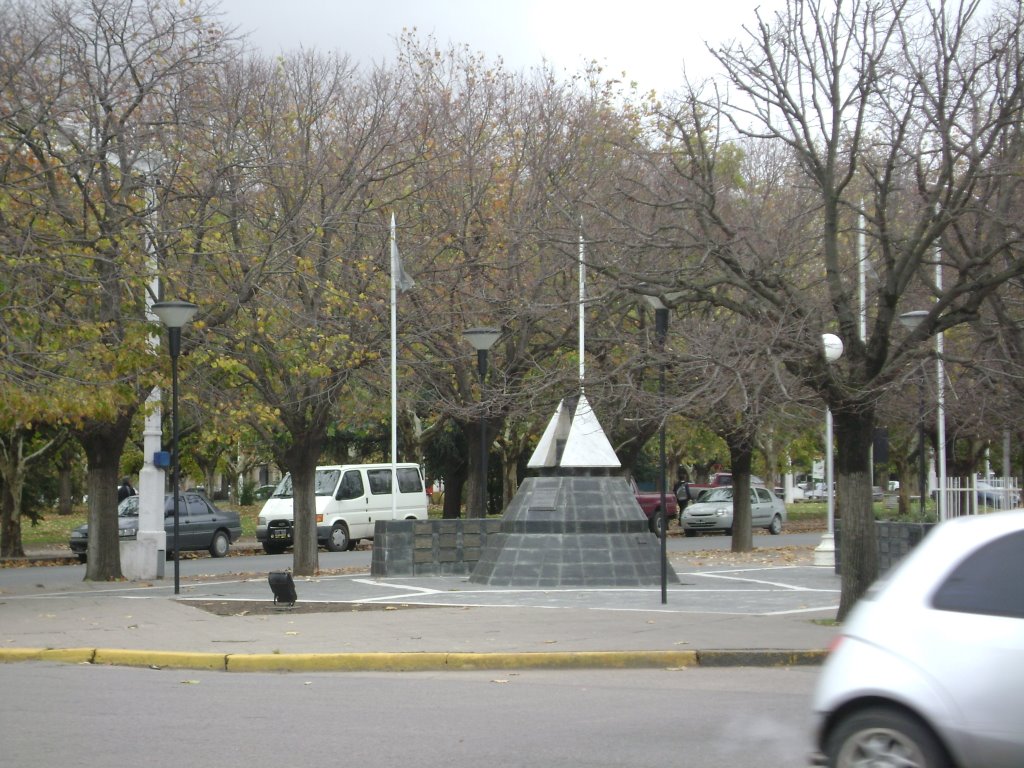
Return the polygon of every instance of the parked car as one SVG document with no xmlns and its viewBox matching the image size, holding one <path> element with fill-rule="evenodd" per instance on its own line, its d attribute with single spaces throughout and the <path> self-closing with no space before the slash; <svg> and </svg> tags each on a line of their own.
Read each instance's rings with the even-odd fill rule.
<svg viewBox="0 0 1024 768">
<path fill-rule="evenodd" d="M 805 494 L 804 489 L 796 485 L 795 485 L 790 488 L 790 493 L 792 498 L 792 502 L 797 503 L 805 500 Z M 776 487 L 774 490 L 776 496 L 785 501 L 786 492 L 784 487 Z"/>
<path fill-rule="evenodd" d="M 990 507 L 997 509 L 1010 509 L 1020 506 L 1020 496 L 1016 489 L 999 487 L 986 481 L 977 481 L 976 486 L 976 493 L 979 506 Z"/>
<path fill-rule="evenodd" d="M 218 508 L 202 494 L 194 491 L 187 491 L 179 494 L 179 538 L 180 552 L 208 550 L 212 557 L 224 557 L 228 553 L 231 543 L 236 542 L 241 535 L 241 526 L 239 516 L 236 512 Z M 118 505 L 119 540 L 132 540 L 137 537 L 139 496 L 129 496 Z M 82 563 L 87 561 L 88 524 L 75 528 L 71 533 L 69 544 L 71 550 Z M 165 494 L 165 528 L 167 538 L 166 547 L 169 557 L 173 551 L 173 494 Z"/>
<path fill-rule="evenodd" d="M 816 764 L 842 768 L 864 765 L 896 765 L 923 768 L 1007 768 L 1024 766 L 1024 589 L 1024 510 L 956 518 L 936 526 L 882 582 L 877 583 L 849 614 L 821 672 L 812 703 L 816 719 Z"/>
<path fill-rule="evenodd" d="M 273 484 L 269 484 L 260 486 L 253 491 L 253 499 L 256 501 L 264 501 L 270 498 L 273 494 L 277 486 Z"/>
<path fill-rule="evenodd" d="M 733 482 L 733 477 L 731 472 L 719 472 L 711 474 L 706 483 L 697 482 L 688 484 L 689 497 L 691 501 L 698 500 L 701 493 L 709 489 L 728 486 L 732 486 Z M 765 486 L 763 479 L 755 475 L 751 475 L 750 482 L 751 486 Z"/>
<path fill-rule="evenodd" d="M 723 531 L 731 536 L 733 525 L 733 486 L 708 489 L 702 492 L 697 501 L 690 504 L 684 509 L 680 518 L 680 524 L 686 536 L 693 536 L 702 531 Z M 754 528 L 765 528 L 774 535 L 781 533 L 787 514 L 784 502 L 764 487 L 751 487 L 751 520 Z"/>
<path fill-rule="evenodd" d="M 804 492 L 804 498 L 808 501 L 821 501 L 827 499 L 826 484 L 822 482 L 818 482 L 810 485 Z"/>
<path fill-rule="evenodd" d="M 661 491 L 642 490 L 634 478 L 630 478 L 630 483 L 634 496 L 648 520 L 649 530 L 657 536 L 659 532 L 658 523 L 658 513 L 661 507 Z M 676 518 L 678 514 L 678 501 L 674 493 L 670 490 L 665 493 L 666 517 L 666 530 L 670 521 Z"/>
</svg>

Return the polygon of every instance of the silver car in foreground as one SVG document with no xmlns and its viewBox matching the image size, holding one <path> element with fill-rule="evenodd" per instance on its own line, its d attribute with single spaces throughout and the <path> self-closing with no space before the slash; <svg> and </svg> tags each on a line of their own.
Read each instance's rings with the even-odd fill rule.
<svg viewBox="0 0 1024 768">
<path fill-rule="evenodd" d="M 733 486 L 723 486 L 702 491 L 696 502 L 691 502 L 680 515 L 679 522 L 686 536 L 693 536 L 702 531 L 723 531 L 731 536 L 733 524 Z M 751 520 L 753 528 L 764 528 L 774 535 L 780 534 L 787 515 L 785 504 L 781 499 L 764 487 L 751 487 Z"/>
<path fill-rule="evenodd" d="M 885 580 L 875 585 L 850 613 L 823 668 L 812 702 L 817 722 L 815 764 L 844 768 L 856 766 L 899 766 L 907 768 L 1019 768 L 1024 765 L 1024 511 L 1019 510 L 955 519 L 937 526 Z"/>
</svg>

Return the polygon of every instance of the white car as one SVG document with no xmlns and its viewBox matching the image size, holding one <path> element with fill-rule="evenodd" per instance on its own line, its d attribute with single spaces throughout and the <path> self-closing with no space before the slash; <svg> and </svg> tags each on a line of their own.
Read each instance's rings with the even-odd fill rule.
<svg viewBox="0 0 1024 768">
<path fill-rule="evenodd" d="M 817 722 L 815 764 L 841 768 L 860 766 L 904 766 L 918 768 L 1021 768 L 1024 760 L 1024 510 L 952 519 L 936 527 L 882 582 L 877 583 L 851 611 L 822 670 L 812 704 Z"/>
<path fill-rule="evenodd" d="M 702 492 L 697 501 L 686 506 L 680 517 L 680 525 L 686 536 L 693 536 L 702 531 L 723 531 L 731 536 L 733 525 L 733 485 L 708 489 Z M 784 502 L 767 489 L 762 487 L 752 487 L 750 491 L 751 495 L 751 520 L 753 528 L 765 528 L 772 534 L 780 534 L 787 515 Z"/>
</svg>

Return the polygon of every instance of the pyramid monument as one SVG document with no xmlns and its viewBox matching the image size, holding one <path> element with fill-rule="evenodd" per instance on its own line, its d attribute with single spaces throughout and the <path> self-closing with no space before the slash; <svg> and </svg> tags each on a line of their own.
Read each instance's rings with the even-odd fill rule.
<svg viewBox="0 0 1024 768">
<path fill-rule="evenodd" d="M 611 473 L 622 467 L 582 389 L 578 395 L 561 401 L 527 466 L 537 474 L 526 479 L 503 515 L 499 534 L 489 536 L 469 582 L 488 585 L 533 588 L 578 587 L 631 587 L 661 585 L 661 547 L 625 478 Z M 677 584 L 678 578 L 669 565 L 667 580 Z"/>
</svg>

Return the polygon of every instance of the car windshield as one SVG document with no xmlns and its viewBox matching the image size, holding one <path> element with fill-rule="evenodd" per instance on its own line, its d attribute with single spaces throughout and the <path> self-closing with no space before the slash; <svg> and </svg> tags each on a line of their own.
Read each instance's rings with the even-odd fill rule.
<svg viewBox="0 0 1024 768">
<path fill-rule="evenodd" d="M 127 497 L 118 504 L 118 517 L 138 517 L 139 501 L 139 497 L 136 495 Z"/>
<path fill-rule="evenodd" d="M 732 501 L 733 497 L 733 491 L 732 487 L 719 487 L 707 491 L 701 494 L 700 500 L 702 503 Z"/>
<path fill-rule="evenodd" d="M 328 470 L 317 470 L 315 478 L 315 495 L 320 496 L 332 496 L 337 486 L 340 471 L 336 469 L 330 469 Z M 293 495 L 293 490 L 291 477 L 289 472 L 281 481 L 278 485 L 273 494 L 273 498 L 291 498 Z"/>
</svg>

